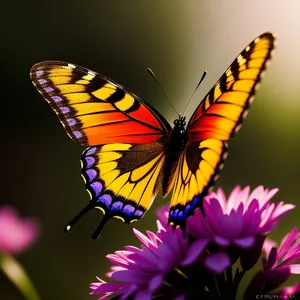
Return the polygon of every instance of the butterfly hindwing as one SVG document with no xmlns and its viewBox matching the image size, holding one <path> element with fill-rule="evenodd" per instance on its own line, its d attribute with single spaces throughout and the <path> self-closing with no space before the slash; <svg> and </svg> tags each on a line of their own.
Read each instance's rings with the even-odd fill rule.
<svg viewBox="0 0 300 300">
<path fill-rule="evenodd" d="M 53 61 L 44 61 L 33 66 L 30 73 L 32 81 L 38 90 L 47 101 L 55 112 L 70 137 L 82 145 L 96 145 L 120 142 L 133 143 L 146 143 L 156 141 L 165 135 L 171 128 L 167 121 L 153 108 L 138 97 L 110 79 L 102 75 L 79 66 L 65 62 Z"/>
<path fill-rule="evenodd" d="M 153 143 L 141 144 L 117 143 L 91 147 L 84 151 L 81 161 L 82 165 L 82 176 L 84 180 L 91 199 L 88 205 L 88 209 L 84 209 L 85 212 L 93 208 L 99 208 L 103 213 L 105 222 L 111 218 L 117 218 L 126 223 L 130 223 L 134 221 L 139 220 L 150 207 L 158 191 L 159 183 L 159 177 L 163 164 L 165 158 L 163 153 L 164 145 L 161 141 L 151 142 Z M 102 221 L 100 229 L 94 233 L 94 237 L 97 237 L 104 223 Z M 67 231 L 71 229 L 73 222 L 72 220 L 67 226 Z"/>
<path fill-rule="evenodd" d="M 195 142 L 189 141 L 186 146 L 185 150 L 180 157 L 175 174 L 174 179 L 173 193 L 170 205 L 169 219 L 169 223 L 176 225 L 184 226 L 187 217 L 192 214 L 196 207 L 198 207 L 204 194 L 205 196 L 209 189 L 214 183 L 218 176 L 218 173 L 223 166 L 223 162 L 227 155 L 227 143 L 216 139 L 207 139 L 200 142 Z"/>
<path fill-rule="evenodd" d="M 252 101 L 260 80 L 262 74 L 266 67 L 267 62 L 271 57 L 272 51 L 274 47 L 275 37 L 270 33 L 265 33 L 249 44 L 233 62 L 215 85 L 204 98 L 193 114 L 188 124 L 187 129 L 188 141 L 184 150 L 179 159 L 179 161 L 173 181 L 174 185 L 169 216 L 169 223 L 175 225 L 183 225 L 187 217 L 192 214 L 195 208 L 201 206 L 202 200 L 216 180 L 217 174 L 222 167 L 227 153 L 227 146 L 226 142 L 238 131 Z"/>
</svg>

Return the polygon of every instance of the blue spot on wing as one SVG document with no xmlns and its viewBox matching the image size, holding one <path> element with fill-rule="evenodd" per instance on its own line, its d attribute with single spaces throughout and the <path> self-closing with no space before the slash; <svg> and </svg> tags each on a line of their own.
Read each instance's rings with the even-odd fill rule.
<svg viewBox="0 0 300 300">
<path fill-rule="evenodd" d="M 105 194 L 103 195 L 97 199 L 97 202 L 100 203 L 104 204 L 106 209 L 110 209 L 109 208 L 111 205 L 112 201 L 112 197 L 108 194 Z"/>
</svg>

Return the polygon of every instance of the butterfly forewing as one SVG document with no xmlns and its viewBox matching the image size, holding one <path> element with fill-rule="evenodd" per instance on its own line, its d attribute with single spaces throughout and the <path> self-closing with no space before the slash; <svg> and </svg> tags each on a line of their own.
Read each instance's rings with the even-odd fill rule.
<svg viewBox="0 0 300 300">
<path fill-rule="evenodd" d="M 167 121 L 153 108 L 135 95 L 105 76 L 76 65 L 64 62 L 54 61 L 45 61 L 37 64 L 33 66 L 30 73 L 32 81 L 38 90 L 52 107 L 70 137 L 82 145 L 98 145 L 118 142 L 139 143 L 147 143 L 155 141 L 164 136 L 171 128 Z"/>
<path fill-rule="evenodd" d="M 215 85 L 204 98 L 193 114 L 187 126 L 187 132 L 189 140 L 180 158 L 175 175 L 173 192 L 169 217 L 169 223 L 176 225 L 184 225 L 186 218 L 194 212 L 195 208 L 202 205 L 202 200 L 214 183 L 216 179 L 218 171 L 222 168 L 227 152 L 227 146 L 226 142 L 238 131 L 252 101 L 257 87 L 260 81 L 261 76 L 266 67 L 267 62 L 271 57 L 274 46 L 275 39 L 272 33 L 265 33 L 249 44 L 233 62 Z"/>
<path fill-rule="evenodd" d="M 236 132 L 245 116 L 260 81 L 261 75 L 265 69 L 267 62 L 271 57 L 275 39 L 272 33 L 265 33 L 250 43 L 233 62 L 215 85 L 204 98 L 195 111 L 188 124 L 188 130 L 189 138 L 194 141 L 199 141 L 208 138 L 216 138 L 222 140 L 229 140 L 232 135 Z"/>
</svg>

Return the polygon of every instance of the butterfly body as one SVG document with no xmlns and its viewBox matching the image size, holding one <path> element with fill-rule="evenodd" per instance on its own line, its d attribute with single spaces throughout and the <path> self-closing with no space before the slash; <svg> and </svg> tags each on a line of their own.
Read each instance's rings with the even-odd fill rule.
<svg viewBox="0 0 300 300">
<path fill-rule="evenodd" d="M 262 74 L 274 48 L 274 36 L 270 33 L 264 33 L 249 44 L 234 61 L 200 103 L 187 124 L 184 117 L 176 118 L 173 129 L 158 111 L 143 100 L 119 84 L 100 74 L 70 63 L 55 61 L 42 62 L 33 66 L 30 74 L 32 82 L 54 110 L 70 138 L 88 149 L 83 152 L 81 160 L 81 173 L 90 197 L 88 205 L 66 225 L 66 232 L 89 210 L 95 208 L 104 212 L 104 217 L 92 237 L 96 238 L 109 218 L 118 218 L 127 224 L 140 219 L 150 207 L 160 188 L 164 197 L 173 189 L 170 205 L 169 224 L 184 226 L 187 217 L 192 214 L 197 207 L 201 207 L 202 200 L 214 183 L 227 155 L 227 143 L 240 127 L 251 103 Z"/>
<path fill-rule="evenodd" d="M 188 139 L 186 128 L 185 117 L 179 117 L 174 122 L 174 126 L 167 139 L 164 146 L 165 160 L 162 173 L 162 193 L 164 197 L 168 194 L 172 186 L 172 179 L 177 166 L 178 162 L 180 156 L 184 150 Z"/>
</svg>

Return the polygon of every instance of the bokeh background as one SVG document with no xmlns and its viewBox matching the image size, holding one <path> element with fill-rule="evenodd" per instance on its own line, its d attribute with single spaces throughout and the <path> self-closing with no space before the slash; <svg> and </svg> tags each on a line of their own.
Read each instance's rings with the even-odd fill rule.
<svg viewBox="0 0 300 300">
<path fill-rule="evenodd" d="M 101 216 L 98 211 L 91 212 L 66 235 L 63 231 L 64 225 L 85 205 L 89 198 L 81 178 L 79 159 L 83 149 L 68 138 L 55 115 L 30 82 L 29 71 L 32 65 L 43 60 L 63 60 L 82 65 L 104 74 L 127 87 L 153 105 L 171 122 L 177 116 L 155 82 L 145 71 L 148 66 L 153 69 L 178 111 L 182 111 L 204 70 L 209 73 L 185 112 L 188 118 L 202 98 L 243 48 L 257 36 L 266 31 L 273 31 L 278 39 L 278 47 L 257 95 L 256 99 L 242 129 L 230 143 L 228 159 L 216 186 L 222 186 L 227 193 L 237 184 L 244 186 L 249 184 L 253 188 L 260 184 L 270 188 L 279 187 L 280 191 L 274 199 L 297 204 L 300 200 L 299 188 L 300 152 L 300 6 L 299 0 L 281 1 L 216 1 L 170 0 L 142 1 L 138 0 L 90 1 L 19 1 L 11 0 L 1 4 L 0 18 L 1 46 L 1 125 L 1 204 L 12 204 L 24 215 L 33 216 L 40 220 L 42 234 L 37 244 L 19 257 L 33 280 L 43 300 L 64 299 L 80 300 L 93 299 L 89 294 L 89 283 L 95 281 L 97 275 L 101 277 L 110 267 L 105 255 L 130 244 L 138 245 L 132 234 L 132 226 L 142 230 L 155 228 L 155 209 L 167 201 L 158 196 L 152 210 L 139 222 L 128 226 L 115 219 L 109 223 L 99 240 L 93 241 L 90 237 Z M 280 225 L 273 238 L 278 240 L 293 227 L 299 225 L 300 204 Z M 6 278 L 0 273 L 0 299 L 16 300 L 23 299 Z M 296 278 L 291 278 L 290 283 L 296 282 Z"/>
</svg>

